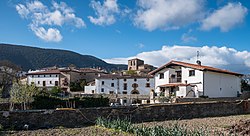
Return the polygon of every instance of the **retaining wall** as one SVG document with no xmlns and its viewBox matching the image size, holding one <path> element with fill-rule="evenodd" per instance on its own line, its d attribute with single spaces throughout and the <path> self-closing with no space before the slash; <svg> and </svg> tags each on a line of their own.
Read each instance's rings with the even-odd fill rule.
<svg viewBox="0 0 250 136">
<path fill-rule="evenodd" d="M 150 105 L 135 107 L 118 107 L 90 108 L 86 108 L 74 110 L 41 110 L 19 111 L 11 111 L 13 112 L 5 111 L 0 111 L 0 124 L 7 128 L 21 129 L 27 123 L 31 128 L 35 129 L 40 128 L 47 128 L 59 126 L 68 127 L 79 127 L 91 124 L 94 124 L 95 120 L 99 117 L 112 118 L 128 118 L 135 122 L 140 122 L 160 120 L 183 119 L 204 117 L 223 116 L 243 114 L 247 114 L 250 113 L 250 101 L 237 101 L 233 102 L 220 102 L 198 103 L 177 104 L 155 105 Z"/>
</svg>

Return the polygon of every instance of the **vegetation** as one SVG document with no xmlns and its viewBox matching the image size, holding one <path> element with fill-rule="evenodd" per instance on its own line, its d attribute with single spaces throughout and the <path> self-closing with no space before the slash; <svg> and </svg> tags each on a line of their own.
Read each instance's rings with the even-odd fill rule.
<svg viewBox="0 0 250 136">
<path fill-rule="evenodd" d="M 197 136 L 203 136 L 208 135 L 208 131 L 205 129 L 197 129 L 189 130 L 184 126 L 178 125 L 177 123 L 171 126 L 165 127 L 162 126 L 146 127 L 142 125 L 143 126 L 136 126 L 132 124 L 129 120 L 121 120 L 119 119 L 113 120 L 102 118 L 101 117 L 96 120 L 96 125 L 103 127 L 125 132 L 140 136 L 188 136 L 192 135 Z M 215 132 L 217 135 L 217 133 L 220 134 L 219 132 Z"/>
<path fill-rule="evenodd" d="M 13 82 L 14 81 L 18 81 L 18 79 L 17 72 L 21 70 L 22 69 L 18 66 L 9 61 L 5 60 L 0 60 L 0 96 L 3 97 L 8 97 L 9 95 L 9 91 L 11 86 Z"/>
<path fill-rule="evenodd" d="M 86 80 L 84 79 L 79 80 L 81 81 L 71 82 L 70 85 L 70 90 L 74 92 L 77 91 L 84 91 L 84 86 L 88 85 L 87 84 Z"/>
<path fill-rule="evenodd" d="M 127 73 L 125 74 L 130 75 L 137 75 L 137 72 L 134 70 L 129 70 L 125 72 Z"/>
<path fill-rule="evenodd" d="M 52 88 L 49 92 L 50 95 L 53 96 L 61 96 L 59 95 L 63 92 L 62 91 L 58 86 L 57 88 L 56 86 Z"/>
<path fill-rule="evenodd" d="M 109 64 L 100 59 L 97 58 L 93 56 L 87 55 L 83 55 L 70 51 L 63 50 L 49 49 L 45 49 L 18 45 L 0 44 L 0 60 L 8 60 L 22 67 L 23 70 L 36 69 L 47 67 L 55 66 L 70 66 L 68 65 L 73 64 L 79 67 L 101 67 L 106 69 L 109 71 L 118 69 L 121 70 L 125 69 L 128 67 L 125 65 L 117 65 Z"/>
<path fill-rule="evenodd" d="M 250 91 L 250 86 L 246 80 L 241 80 L 241 91 Z"/>
<path fill-rule="evenodd" d="M 110 99 L 101 97 L 99 98 L 93 98 L 85 97 L 81 98 L 77 97 L 71 98 L 65 98 L 63 99 L 58 97 L 45 95 L 38 95 L 34 97 L 34 102 L 33 100 L 32 105 L 31 103 L 33 109 L 48 109 L 63 108 L 61 107 L 68 108 L 75 108 L 92 107 L 104 107 L 109 106 L 109 100 Z"/>
<path fill-rule="evenodd" d="M 38 89 L 33 84 L 31 85 L 21 85 L 17 83 L 14 83 L 10 91 L 10 100 L 11 104 L 10 109 L 12 109 L 13 111 L 14 105 L 15 104 L 20 104 L 22 105 L 22 109 L 25 110 L 27 109 L 27 104 L 29 105 L 34 100 L 33 97 L 38 93 Z"/>
</svg>

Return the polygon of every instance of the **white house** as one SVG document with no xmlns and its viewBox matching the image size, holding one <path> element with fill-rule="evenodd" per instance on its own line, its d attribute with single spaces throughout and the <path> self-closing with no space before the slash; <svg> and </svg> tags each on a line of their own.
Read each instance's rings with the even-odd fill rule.
<svg viewBox="0 0 250 136">
<path fill-rule="evenodd" d="M 207 66 L 201 65 L 201 63 L 196 64 L 192 64 L 178 61 L 172 61 L 149 73 L 154 76 L 155 80 L 155 93 L 159 95 L 179 97 L 197 97 L 201 96 L 216 97 L 237 97 L 237 95 L 241 90 L 241 78 L 242 74 L 220 69 Z"/>
<path fill-rule="evenodd" d="M 151 76 L 141 76 L 121 75 L 115 75 L 111 74 L 109 75 L 102 75 L 99 77 L 95 79 L 95 94 L 106 94 L 115 95 L 115 96 L 120 98 L 120 103 L 125 105 L 133 103 L 133 100 L 138 99 L 149 99 L 150 93 L 151 90 L 154 89 L 154 78 Z"/>
<path fill-rule="evenodd" d="M 51 70 L 47 71 L 38 71 L 30 72 L 26 74 L 27 76 L 27 82 L 30 86 L 30 84 L 34 84 L 38 87 L 43 88 L 51 88 L 55 86 L 59 86 L 60 84 L 60 78 L 61 72 L 58 70 Z"/>
</svg>

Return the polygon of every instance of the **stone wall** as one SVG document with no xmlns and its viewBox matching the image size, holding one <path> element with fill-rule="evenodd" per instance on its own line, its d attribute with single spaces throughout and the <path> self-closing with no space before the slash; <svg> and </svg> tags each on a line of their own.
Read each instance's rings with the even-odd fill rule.
<svg viewBox="0 0 250 136">
<path fill-rule="evenodd" d="M 110 118 L 122 118 L 120 119 L 128 118 L 135 122 L 141 122 L 159 120 L 183 119 L 204 117 L 223 116 L 243 114 L 247 114 L 250 113 L 250 101 L 237 101 L 233 102 L 220 102 L 198 103 L 176 104 L 154 105 L 147 105 L 136 107 L 114 107 L 92 108 L 87 108 L 72 110 L 41 110 L 19 111 L 15 111 L 11 112 L 7 111 L 0 111 L 0 124 L 7 128 L 21 129 L 27 123 L 31 128 L 35 129 L 40 128 L 47 128 L 60 126 L 67 127 L 79 127 L 91 124 L 94 124 L 95 120 L 99 117 Z"/>
<path fill-rule="evenodd" d="M 243 99 L 240 97 L 223 97 L 221 98 L 176 98 L 175 102 L 178 103 L 193 102 L 226 102 L 239 101 Z"/>
</svg>

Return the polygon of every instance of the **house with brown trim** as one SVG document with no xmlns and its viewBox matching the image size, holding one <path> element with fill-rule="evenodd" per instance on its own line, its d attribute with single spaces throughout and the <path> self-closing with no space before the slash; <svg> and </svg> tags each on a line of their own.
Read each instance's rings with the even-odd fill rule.
<svg viewBox="0 0 250 136">
<path fill-rule="evenodd" d="M 184 62 L 176 61 L 171 61 L 166 64 L 151 72 L 149 74 L 154 76 L 155 82 L 155 92 L 157 96 L 176 97 L 195 97 L 197 98 L 201 96 L 207 96 L 211 98 L 220 97 L 237 97 L 237 95 L 241 90 L 241 78 L 243 75 L 235 72 L 227 71 L 229 70 L 220 69 L 208 66 L 201 65 L 201 62 L 194 64 Z"/>
</svg>

